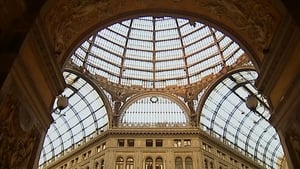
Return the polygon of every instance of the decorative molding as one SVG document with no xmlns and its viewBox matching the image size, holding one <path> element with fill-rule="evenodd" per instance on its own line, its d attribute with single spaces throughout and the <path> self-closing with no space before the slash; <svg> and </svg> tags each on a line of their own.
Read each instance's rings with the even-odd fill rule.
<svg viewBox="0 0 300 169">
<path fill-rule="evenodd" d="M 44 32 L 39 19 L 37 19 L 36 23 L 33 25 L 31 30 L 29 34 L 30 35 L 31 42 L 34 44 L 37 57 L 36 57 L 42 72 L 49 85 L 48 85 L 51 90 L 50 90 L 54 96 L 58 95 L 64 90 L 65 86 L 65 82 L 62 75 L 62 69 L 61 65 L 59 65 L 57 58 L 53 53 L 50 49 L 50 45 L 47 41 L 45 36 L 45 32 Z"/>
<path fill-rule="evenodd" d="M 236 26 L 238 30 L 246 34 L 248 39 L 256 46 L 256 50 L 259 50 L 261 54 L 264 50 L 269 48 L 269 44 L 275 31 L 275 29 L 278 23 L 278 15 L 274 9 L 271 4 L 264 1 L 258 0 L 245 1 L 235 0 L 234 1 L 230 0 L 209 0 L 203 1 L 199 0 L 195 0 L 196 3 L 203 8 L 207 8 L 209 12 L 210 12 L 214 15 L 216 15 L 218 20 L 224 20 L 225 18 L 231 22 Z"/>
<path fill-rule="evenodd" d="M 88 0 L 84 1 L 76 0 L 72 0 L 72 2 L 62 0 L 57 2 L 46 12 L 42 18 L 54 48 L 56 54 L 63 63 L 69 53 L 68 53 L 79 38 L 84 36 L 98 29 L 99 24 L 105 25 L 113 20 L 117 20 L 119 15 L 119 19 L 136 11 L 140 11 L 157 12 L 157 15 L 160 15 L 159 11 L 172 11 L 170 15 L 176 11 L 180 13 L 187 13 L 194 15 L 193 20 L 197 20 L 196 16 L 202 16 L 203 19 L 210 21 L 232 33 L 250 48 L 249 51 L 256 55 L 256 61 L 260 63 L 264 56 L 264 51 L 268 51 L 269 45 L 273 37 L 275 31 L 281 18 L 278 12 L 270 2 L 257 0 L 250 1 L 226 0 L 191 0 L 187 1 L 177 0 L 160 1 L 154 0 L 143 0 L 129 1 L 123 0 L 119 1 L 113 0 Z"/>
</svg>

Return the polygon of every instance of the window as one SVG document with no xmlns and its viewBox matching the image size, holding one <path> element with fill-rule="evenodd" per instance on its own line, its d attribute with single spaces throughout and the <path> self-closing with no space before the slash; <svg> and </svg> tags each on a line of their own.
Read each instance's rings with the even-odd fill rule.
<svg viewBox="0 0 300 169">
<path fill-rule="evenodd" d="M 85 153 L 84 152 L 83 157 L 84 160 L 87 159 L 87 154 Z"/>
<path fill-rule="evenodd" d="M 186 157 L 185 162 L 185 169 L 193 169 L 193 165 L 192 158 L 188 157 Z"/>
<path fill-rule="evenodd" d="M 100 165 L 98 161 L 96 161 L 95 165 L 95 169 L 100 169 Z"/>
<path fill-rule="evenodd" d="M 128 147 L 134 147 L 134 139 L 128 139 L 127 141 Z"/>
<path fill-rule="evenodd" d="M 124 147 L 125 143 L 124 139 L 118 139 L 118 146 L 120 147 Z"/>
<path fill-rule="evenodd" d="M 97 151 L 98 153 L 101 152 L 101 146 L 99 146 L 101 145 L 97 146 Z"/>
<path fill-rule="evenodd" d="M 221 152 L 222 151 L 217 150 L 217 156 L 222 159 L 225 159 L 226 157 L 225 153 Z"/>
<path fill-rule="evenodd" d="M 184 146 L 191 146 L 191 140 L 189 139 L 185 139 L 184 142 Z"/>
<path fill-rule="evenodd" d="M 126 169 L 133 169 L 134 165 L 134 161 L 133 158 L 129 157 L 128 159 L 127 157 L 126 164 Z"/>
<path fill-rule="evenodd" d="M 210 152 L 212 152 L 212 147 L 209 145 L 203 142 L 202 144 L 202 148 L 207 151 Z"/>
<path fill-rule="evenodd" d="M 106 143 L 103 143 L 102 146 L 102 150 L 105 150 L 106 148 Z"/>
<path fill-rule="evenodd" d="M 179 139 L 175 139 L 174 142 L 174 147 L 181 147 L 181 140 Z"/>
<path fill-rule="evenodd" d="M 163 145 L 163 140 L 161 139 L 157 139 L 156 142 L 156 147 L 162 147 Z"/>
<path fill-rule="evenodd" d="M 151 139 L 147 139 L 146 142 L 146 147 L 152 147 L 153 145 L 153 140 Z"/>
<path fill-rule="evenodd" d="M 233 165 L 237 165 L 238 163 L 239 162 L 235 159 L 231 157 L 230 156 L 230 160 Z"/>
<path fill-rule="evenodd" d="M 204 158 L 204 169 L 215 169 L 214 166 L 214 159 L 207 156 L 205 157 Z"/>
<path fill-rule="evenodd" d="M 104 160 L 102 158 L 101 163 L 100 169 L 104 169 Z"/>
<path fill-rule="evenodd" d="M 183 169 L 183 162 L 181 157 L 176 157 L 175 160 L 175 169 Z"/>
<path fill-rule="evenodd" d="M 150 157 L 148 157 L 145 162 L 145 169 L 153 169 L 153 159 Z"/>
<path fill-rule="evenodd" d="M 156 157 L 155 164 L 155 169 L 163 169 L 163 159 L 159 157 L 157 159 Z"/>
<path fill-rule="evenodd" d="M 208 160 L 206 159 L 204 159 L 204 169 L 208 169 Z"/>
<path fill-rule="evenodd" d="M 121 157 L 117 157 L 116 164 L 116 169 L 123 169 L 124 161 L 125 160 Z"/>
<path fill-rule="evenodd" d="M 219 169 L 228 169 L 227 165 L 223 164 L 224 163 L 219 163 Z"/>
</svg>

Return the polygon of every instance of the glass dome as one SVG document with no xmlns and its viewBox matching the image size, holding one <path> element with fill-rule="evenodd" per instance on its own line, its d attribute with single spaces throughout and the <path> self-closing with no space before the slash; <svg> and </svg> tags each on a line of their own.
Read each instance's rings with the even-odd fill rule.
<svg viewBox="0 0 300 169">
<path fill-rule="evenodd" d="M 246 155 L 257 161 L 268 168 L 280 168 L 280 160 L 283 156 L 283 152 L 278 134 L 268 121 L 270 115 L 268 103 L 263 96 L 259 95 L 254 85 L 257 75 L 256 71 L 242 71 L 230 75 L 216 85 L 209 94 L 203 106 L 201 114 L 200 123 L 203 129 L 216 137 L 221 139 L 232 147 L 241 151 Z M 246 106 L 246 98 L 251 95 L 251 96 L 255 96 L 258 101 L 258 105 L 255 109 L 251 110 Z"/>
<path fill-rule="evenodd" d="M 189 119 L 186 112 L 178 105 L 174 101 L 158 96 L 153 96 L 149 97 L 146 97 L 139 100 L 130 105 L 130 107 L 123 112 L 119 123 L 123 126 L 132 126 L 139 127 L 137 126 L 151 127 L 155 126 L 164 127 L 185 126 L 189 124 Z"/>
<path fill-rule="evenodd" d="M 68 98 L 69 103 L 67 107 L 61 110 L 57 106 L 57 98 L 54 102 L 52 115 L 54 122 L 50 126 L 45 137 L 43 148 L 41 152 L 39 164 L 42 164 L 55 157 L 62 154 L 69 149 L 74 149 L 74 145 L 79 145 L 80 142 L 90 137 L 97 132 L 106 129 L 108 124 L 108 115 L 103 102 L 95 88 L 85 79 L 73 73 L 68 72 L 64 72 L 63 75 L 65 79 L 67 86 L 62 95 Z"/>
<path fill-rule="evenodd" d="M 268 121 L 270 117 L 268 102 L 256 90 L 254 84 L 258 74 L 252 70 L 253 66 L 249 60 L 240 64 L 241 58 L 248 57 L 237 43 L 221 32 L 212 27 L 199 22 L 193 22 L 183 18 L 147 16 L 125 20 L 114 24 L 98 31 L 89 37 L 70 54 L 70 60 L 65 67 L 75 70 L 63 72 L 67 87 L 62 94 L 70 100 L 67 108 L 59 110 L 54 103 L 52 116 L 55 122 L 51 125 L 46 135 L 40 159 L 40 165 L 53 159 L 99 131 L 106 130 L 109 122 L 118 123 L 117 127 L 152 127 L 156 124 L 160 127 L 199 127 L 211 135 L 220 139 L 267 168 L 278 168 L 278 161 L 284 155 L 277 133 Z M 255 95 L 259 101 L 258 108 L 254 111 L 247 108 L 244 100 L 250 95 Z M 107 99 L 106 105 L 100 96 L 100 90 Z M 220 76 L 213 76 L 217 74 L 226 77 L 214 84 Z M 236 73 L 227 73 L 230 66 Z M 136 90 L 135 86 L 139 86 L 141 90 Z M 174 87 L 179 85 L 180 89 Z M 136 99 L 136 95 L 141 96 Z M 106 106 L 111 109 L 106 110 Z"/>
<path fill-rule="evenodd" d="M 78 66 L 86 68 L 89 73 L 99 75 L 114 83 L 129 86 L 136 85 L 145 88 L 162 88 L 168 86 L 186 86 L 197 82 L 207 75 L 214 74 L 221 71 L 223 67 L 232 65 L 244 52 L 236 43 L 219 31 L 214 28 L 199 22 L 192 22 L 187 19 L 168 17 L 155 17 L 150 16 L 126 20 L 112 25 L 95 33 L 78 47 L 71 56 L 71 61 Z"/>
</svg>

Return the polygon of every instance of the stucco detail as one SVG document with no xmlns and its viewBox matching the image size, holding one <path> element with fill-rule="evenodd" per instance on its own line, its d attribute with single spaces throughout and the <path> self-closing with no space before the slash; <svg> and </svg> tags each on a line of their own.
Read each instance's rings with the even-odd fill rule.
<svg viewBox="0 0 300 169">
<path fill-rule="evenodd" d="M 168 14 L 173 15 L 183 15 L 190 16 L 190 19 L 203 20 L 207 21 L 226 31 L 238 39 L 241 39 L 241 43 L 248 48 L 253 55 L 255 61 L 259 64 L 263 59 L 264 54 L 267 50 L 280 20 L 279 15 L 272 5 L 265 1 L 240 1 L 236 0 L 232 1 L 227 0 L 223 1 L 201 0 L 185 0 L 187 1 L 173 0 L 162 1 L 154 0 L 137 0 L 133 1 L 119 0 L 89 0 L 85 1 L 75 0 L 70 1 L 62 0 L 53 5 L 44 7 L 49 11 L 44 13 L 43 19 L 53 46 L 55 53 L 59 60 L 63 63 L 72 48 L 79 43 L 82 38 L 90 34 L 98 28 L 110 24 L 115 20 L 132 16 L 133 13 L 143 15 L 151 13 L 158 15 Z"/>
</svg>

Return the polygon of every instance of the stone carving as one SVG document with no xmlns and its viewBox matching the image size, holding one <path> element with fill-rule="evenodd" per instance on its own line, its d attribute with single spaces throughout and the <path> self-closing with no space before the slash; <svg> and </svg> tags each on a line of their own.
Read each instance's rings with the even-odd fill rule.
<svg viewBox="0 0 300 169">
<path fill-rule="evenodd" d="M 199 2 L 199 0 L 195 0 L 198 4 L 206 8 L 215 15 L 221 20 L 226 18 L 232 21 L 240 30 L 248 35 L 249 39 L 256 43 L 259 47 L 260 53 L 267 49 L 273 33 L 276 26 L 275 19 L 275 14 L 270 12 L 272 8 L 270 4 L 263 4 L 263 2 L 258 0 L 253 0 L 249 1 L 245 0 L 208 0 L 202 3 Z M 251 8 L 251 10 L 248 9 Z"/>
<path fill-rule="evenodd" d="M 55 52 L 58 57 L 66 48 L 67 43 L 72 40 L 74 34 L 78 34 L 82 29 L 85 25 L 90 25 L 91 21 L 90 18 L 95 18 L 95 16 L 101 18 L 105 16 L 105 15 L 109 15 L 110 11 L 108 11 L 110 5 L 111 5 L 109 0 L 73 0 L 69 1 L 59 1 L 56 5 L 57 8 L 55 8 L 46 15 L 45 19 L 48 24 L 48 32 L 55 33 L 51 36 L 53 43 Z M 55 11 L 59 9 L 62 11 Z"/>
<path fill-rule="evenodd" d="M 15 169 L 29 168 L 33 166 L 28 166 L 32 155 L 36 155 L 31 151 L 33 151 L 34 145 L 39 136 L 37 136 L 38 132 L 30 128 L 25 129 L 29 131 L 24 131 L 21 126 L 20 123 L 21 120 L 19 114 L 22 113 L 20 107 L 21 105 L 17 98 L 11 95 L 8 95 L 3 97 L 0 104 L 0 121 L 1 119 L 0 128 L 0 169 L 8 169 L 6 168 Z"/>
</svg>

